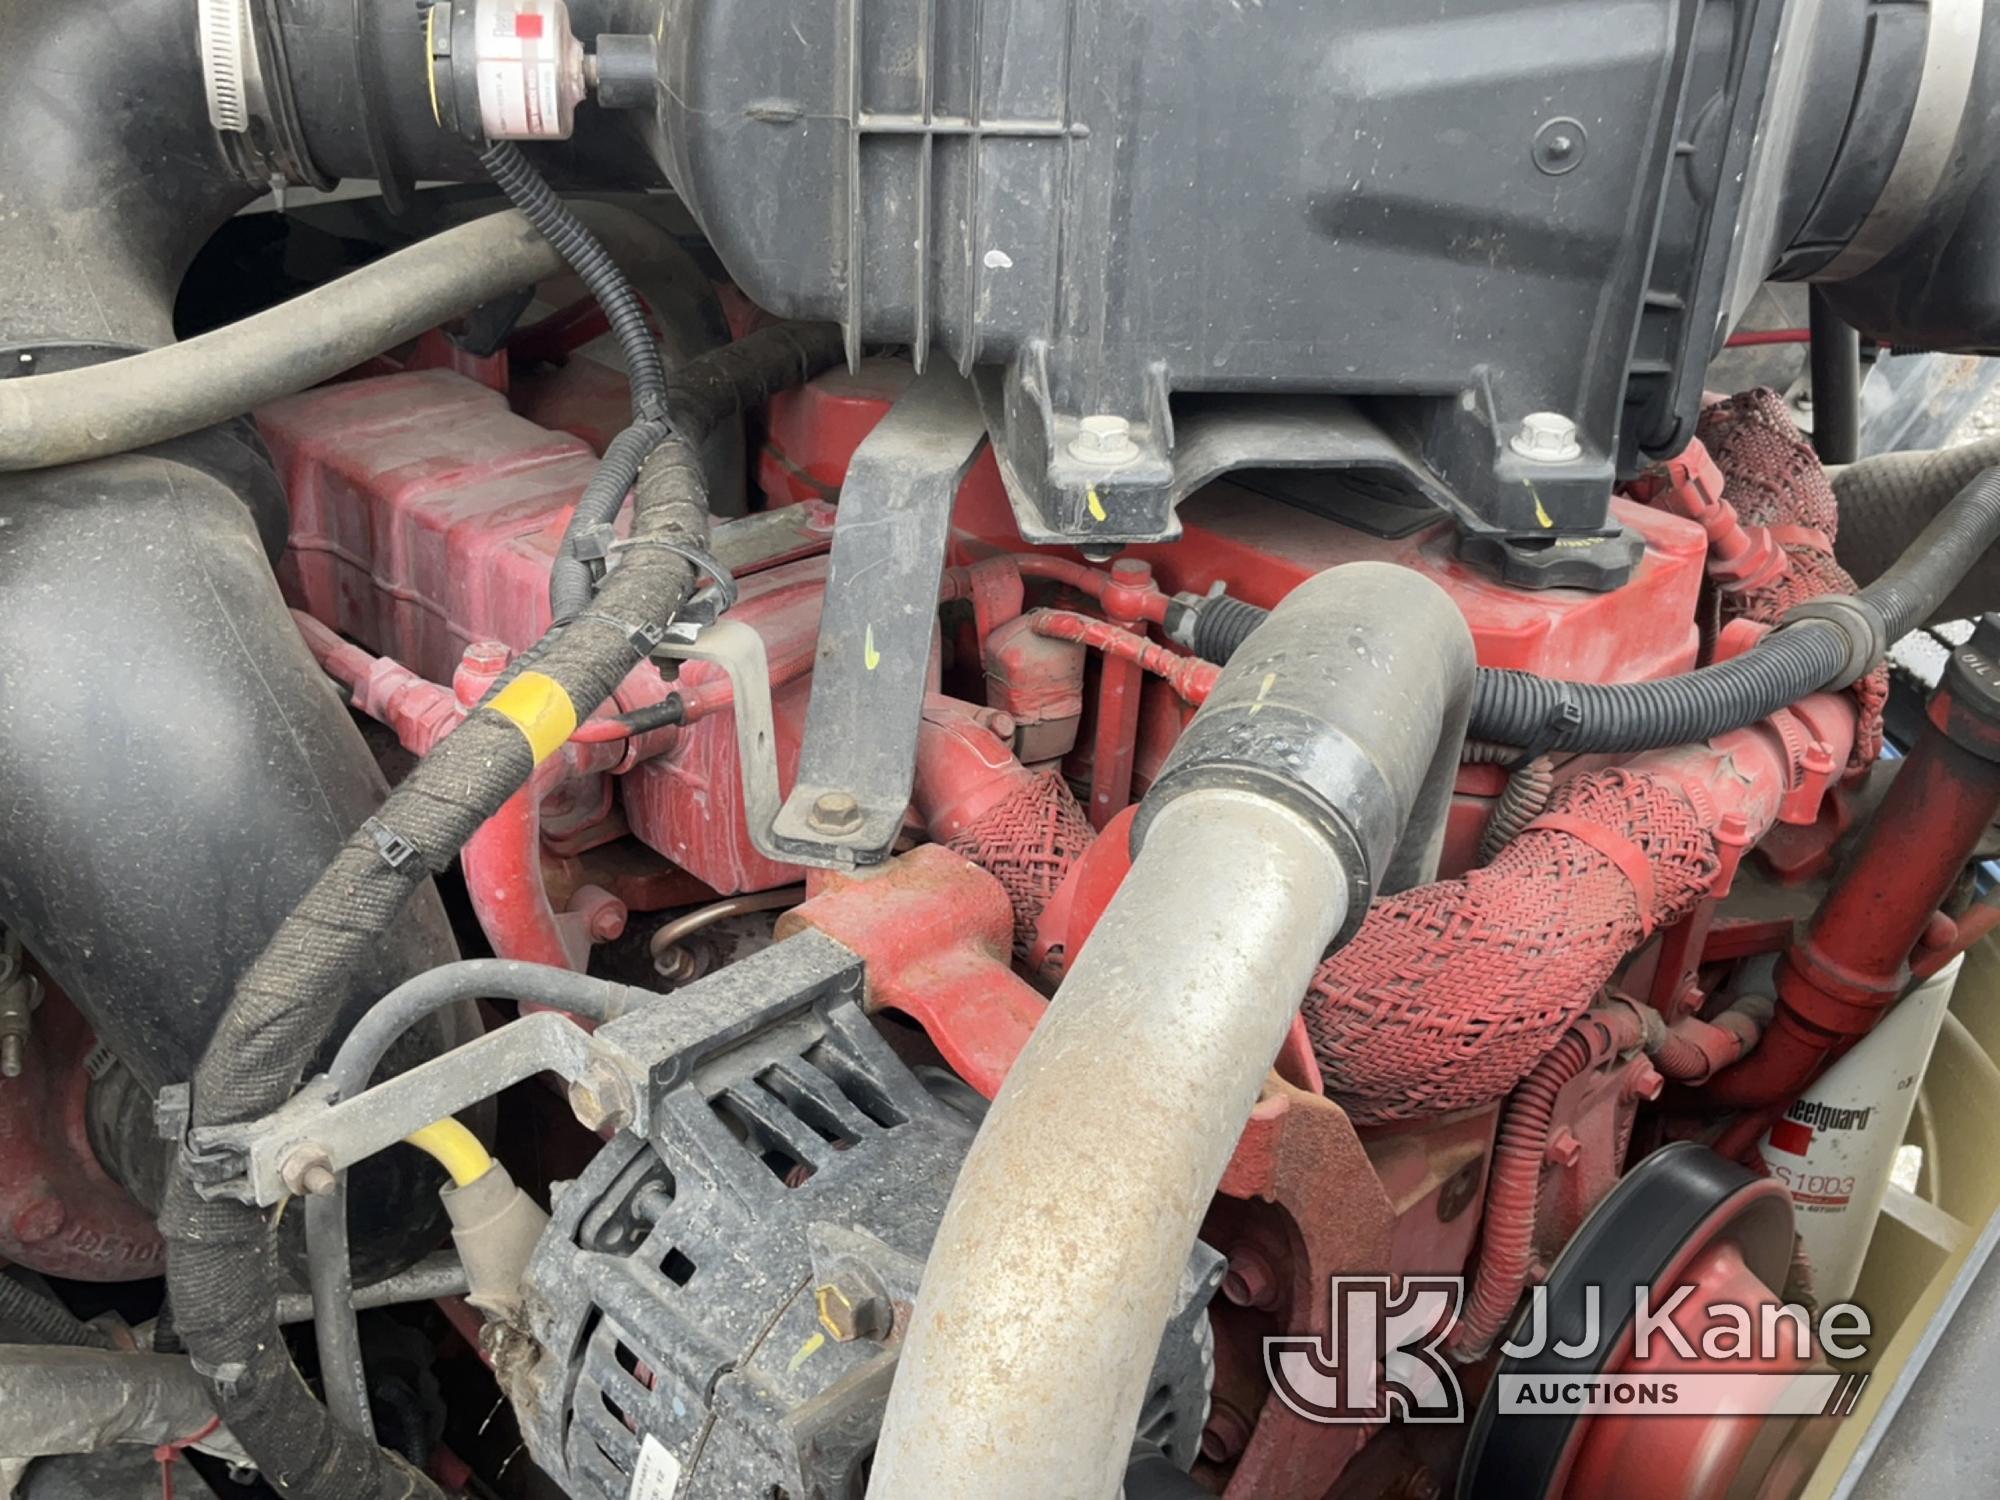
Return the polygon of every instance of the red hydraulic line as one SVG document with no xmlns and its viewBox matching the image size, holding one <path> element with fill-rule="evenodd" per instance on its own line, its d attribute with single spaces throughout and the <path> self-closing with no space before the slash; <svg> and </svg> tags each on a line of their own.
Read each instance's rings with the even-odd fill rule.
<svg viewBox="0 0 2000 1500">
<path fill-rule="evenodd" d="M 1198 705 L 1205 701 L 1221 669 L 1196 657 L 1182 655 L 1103 620 L 1064 611 L 1046 610 L 1033 612 L 1031 627 L 1037 635 L 1078 642 L 1094 649 L 1129 660 L 1144 670 L 1164 679 L 1188 703 Z"/>
<path fill-rule="evenodd" d="M 1724 344 L 1726 348 L 1754 347 L 1810 343 L 1810 331 L 1805 328 L 1783 328 L 1779 329 L 1748 330 L 1740 331 L 1729 336 Z"/>
</svg>

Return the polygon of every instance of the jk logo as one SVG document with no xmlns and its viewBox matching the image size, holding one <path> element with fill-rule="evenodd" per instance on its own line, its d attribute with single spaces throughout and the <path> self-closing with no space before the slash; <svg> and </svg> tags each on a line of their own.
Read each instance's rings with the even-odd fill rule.
<svg viewBox="0 0 2000 1500">
<path fill-rule="evenodd" d="M 1274 1389 L 1289 1408 L 1305 1419 L 1324 1424 L 1402 1422 L 1455 1423 L 1464 1420 L 1463 1394 L 1440 1345 L 1456 1319 L 1464 1294 L 1463 1278 L 1404 1277 L 1395 1282 L 1386 1276 L 1338 1277 L 1331 1278 L 1331 1324 L 1328 1336 L 1278 1336 L 1265 1339 L 1265 1367 Z"/>
</svg>

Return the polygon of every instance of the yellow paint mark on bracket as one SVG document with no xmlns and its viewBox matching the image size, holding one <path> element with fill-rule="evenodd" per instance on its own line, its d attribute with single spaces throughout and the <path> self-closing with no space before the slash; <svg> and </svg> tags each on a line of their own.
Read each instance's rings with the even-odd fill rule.
<svg viewBox="0 0 2000 1500">
<path fill-rule="evenodd" d="M 438 127 L 442 128 L 436 69 L 435 39 L 436 19 L 436 5 L 427 8 L 425 27 L 425 44 L 426 66 L 430 101 L 434 122 Z"/>
<path fill-rule="evenodd" d="M 864 665 L 866 670 L 872 672 L 880 665 L 881 657 L 874 642 L 872 624 L 866 628 L 864 640 Z"/>
<path fill-rule="evenodd" d="M 1087 504 L 1089 512 L 1094 521 L 1101 523 L 1107 519 L 1107 513 L 1094 486 L 1087 490 Z"/>
<path fill-rule="evenodd" d="M 788 1373 L 796 1373 L 804 1363 L 820 1350 L 826 1344 L 826 1334 L 816 1331 L 804 1342 L 794 1354 L 788 1364 Z"/>
</svg>

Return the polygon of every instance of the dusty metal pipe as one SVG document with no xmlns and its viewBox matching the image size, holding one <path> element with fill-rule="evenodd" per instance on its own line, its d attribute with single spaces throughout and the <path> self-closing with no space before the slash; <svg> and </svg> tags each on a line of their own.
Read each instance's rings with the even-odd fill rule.
<svg viewBox="0 0 2000 1500">
<path fill-rule="evenodd" d="M 1332 570 L 1299 587 L 1243 645 L 1141 805 L 1133 866 L 998 1094 L 960 1174 L 926 1268 L 873 1465 L 871 1500 L 1003 1500 L 1022 1495 L 1102 1500 L 1119 1492 L 1154 1355 L 1197 1229 L 1314 968 L 1388 869 L 1439 755 L 1454 765 L 1474 665 L 1469 631 L 1438 587 L 1406 570 L 1365 563 Z"/>
</svg>

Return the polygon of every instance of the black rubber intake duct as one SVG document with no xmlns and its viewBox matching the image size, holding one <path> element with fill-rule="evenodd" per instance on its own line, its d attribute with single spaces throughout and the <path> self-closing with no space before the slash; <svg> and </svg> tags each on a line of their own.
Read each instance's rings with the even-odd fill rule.
<svg viewBox="0 0 2000 1500">
<path fill-rule="evenodd" d="M 357 729 L 292 626 L 248 507 L 219 479 L 170 455 L 137 454 L 0 481 L 0 641 L 4 641 L 7 708 L 0 725 L 0 914 L 148 1092 L 190 1078 L 237 981 L 350 828 L 376 808 L 387 788 Z M 433 1171 L 413 1151 L 384 1155 L 358 1190 L 364 1275 L 380 1274 L 423 1252 L 440 1226 Z M 335 1035 L 400 978 L 456 956 L 440 903 L 429 887 L 328 1003 Z M 159 1178 L 135 1159 L 170 1149 L 156 1137 L 128 1131 L 110 1165 L 137 1189 Z M 392 1060 L 406 1066 L 464 1034 L 444 1024 L 419 1035 Z"/>
<path fill-rule="evenodd" d="M 288 526 L 283 497 L 252 426 L 235 420 L 138 453 L 0 480 L 0 924 L 15 931 L 146 1092 L 189 1079 L 239 978 L 355 824 L 387 791 L 362 738 L 293 629 L 270 567 Z M 206 238 L 258 190 L 238 181 L 203 112 L 193 4 L 120 0 L 106 5 L 0 5 L 0 367 L 17 390 L 58 371 L 173 342 L 173 296 L 187 263 Z M 441 1230 L 433 1169 L 412 1151 L 387 1154 L 357 1191 L 361 1275 L 378 1275 L 422 1253 Z M 329 1029 L 338 1034 L 384 987 L 456 954 L 437 895 L 427 888 L 326 1004 Z M 155 1194 L 168 1150 L 140 1111 L 126 1111 L 114 1141 L 97 1140 L 109 1168 L 143 1197 Z M 414 1038 L 397 1060 L 407 1062 L 462 1034 L 450 1021 Z"/>
</svg>

